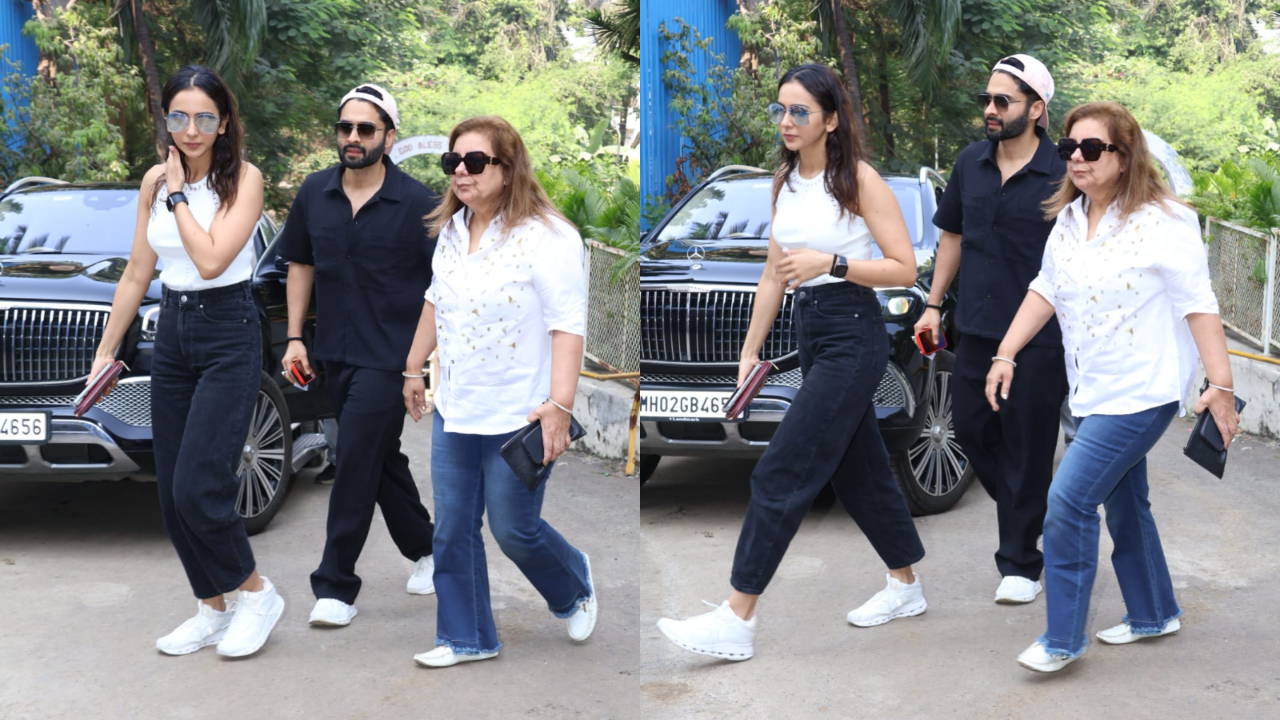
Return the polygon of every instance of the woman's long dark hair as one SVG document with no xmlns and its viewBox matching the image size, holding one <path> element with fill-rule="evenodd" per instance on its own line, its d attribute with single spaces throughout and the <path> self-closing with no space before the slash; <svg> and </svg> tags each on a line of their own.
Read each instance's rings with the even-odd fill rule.
<svg viewBox="0 0 1280 720">
<path fill-rule="evenodd" d="M 824 172 L 824 186 L 841 208 L 841 213 L 860 214 L 857 174 L 859 161 L 866 161 L 864 144 L 852 120 L 854 111 L 849 95 L 837 75 L 826 65 L 807 63 L 792 68 L 783 75 L 778 84 L 779 89 L 788 82 L 796 81 L 818 101 L 823 113 L 811 113 L 810 122 L 824 122 L 826 115 L 833 112 L 837 113 L 838 127 L 827 135 L 825 141 L 826 161 Z M 799 163 L 799 153 L 781 145 L 779 166 L 775 172 L 773 191 L 774 206 L 784 184 L 790 189 L 790 176 Z"/>
<path fill-rule="evenodd" d="M 226 120 L 225 132 L 217 136 L 212 148 L 212 160 L 209 173 L 209 184 L 218 196 L 220 205 L 230 207 L 236 200 L 242 162 L 241 158 L 243 131 L 236 99 L 225 82 L 214 70 L 202 65 L 189 65 L 183 67 L 170 77 L 163 88 L 161 104 L 163 113 L 167 115 L 174 97 L 181 91 L 194 88 L 202 91 L 216 104 L 220 120 Z M 160 188 L 164 186 L 166 179 L 163 172 L 152 189 L 151 204 L 155 203 Z M 191 179 L 185 156 L 179 151 L 179 156 L 187 181 Z"/>
</svg>

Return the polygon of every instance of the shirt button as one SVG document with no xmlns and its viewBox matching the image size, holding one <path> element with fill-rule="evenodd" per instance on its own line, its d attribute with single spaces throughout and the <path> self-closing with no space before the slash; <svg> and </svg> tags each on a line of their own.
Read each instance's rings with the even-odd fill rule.
<svg viewBox="0 0 1280 720">
<path fill-rule="evenodd" d="M 993 297 L 991 293 L 987 293 L 985 297 L 989 299 Z"/>
<path fill-rule="evenodd" d="M 989 259 L 989 264 L 995 264 L 995 262 L 996 262 L 994 257 L 993 257 Z"/>
</svg>

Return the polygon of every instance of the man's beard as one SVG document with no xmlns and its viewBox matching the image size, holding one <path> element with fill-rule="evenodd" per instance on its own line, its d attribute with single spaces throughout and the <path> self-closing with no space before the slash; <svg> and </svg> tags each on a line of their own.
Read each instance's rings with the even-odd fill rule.
<svg viewBox="0 0 1280 720">
<path fill-rule="evenodd" d="M 1030 108 L 1030 103 L 1026 103 L 1026 108 L 1021 116 L 1012 119 L 1006 122 L 992 116 L 987 117 L 986 121 L 994 119 L 1001 124 L 997 128 L 985 127 L 985 131 L 988 139 L 997 142 L 1020 136 L 1025 132 L 1030 122 L 1029 116 Z"/>
<path fill-rule="evenodd" d="M 360 169 L 368 167 L 380 161 L 384 154 L 384 149 L 382 145 L 377 145 L 371 151 L 359 145 L 347 145 L 340 148 L 339 155 L 339 159 L 342 166 L 349 169 Z M 363 154 L 354 158 L 348 157 L 347 150 L 355 148 L 360 150 Z"/>
</svg>

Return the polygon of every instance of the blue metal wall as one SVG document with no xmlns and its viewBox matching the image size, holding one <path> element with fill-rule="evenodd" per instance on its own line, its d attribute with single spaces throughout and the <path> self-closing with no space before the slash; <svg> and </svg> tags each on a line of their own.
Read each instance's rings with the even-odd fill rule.
<svg viewBox="0 0 1280 720">
<path fill-rule="evenodd" d="M 735 0 L 641 0 L 641 66 L 640 111 L 642 133 L 641 148 L 641 189 L 643 197 L 666 194 L 665 178 L 674 171 L 676 159 L 681 155 L 682 140 L 672 128 L 669 93 L 662 80 L 661 56 L 668 45 L 660 40 L 658 28 L 664 22 L 679 17 L 706 37 L 714 37 L 712 51 L 724 55 L 727 63 L 736 64 L 742 52 L 741 42 L 735 34 L 725 28 L 726 21 L 737 9 Z M 704 52 L 692 59 L 699 72 L 706 72 L 709 62 Z"/>
<path fill-rule="evenodd" d="M 23 75 L 35 75 L 39 57 L 34 41 L 22 34 L 22 26 L 35 15 L 30 0 L 0 0 L 0 43 L 9 45 L 5 55 L 8 60 L 21 62 Z M 0 72 L 8 72 L 7 66 L 0 68 Z"/>
</svg>

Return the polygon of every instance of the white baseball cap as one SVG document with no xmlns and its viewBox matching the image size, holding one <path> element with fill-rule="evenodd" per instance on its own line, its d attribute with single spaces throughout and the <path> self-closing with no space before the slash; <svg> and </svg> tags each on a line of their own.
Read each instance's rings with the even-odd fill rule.
<svg viewBox="0 0 1280 720">
<path fill-rule="evenodd" d="M 1039 119 L 1037 125 L 1047 129 L 1049 121 L 1048 105 L 1054 94 L 1054 82 L 1046 66 L 1031 56 L 1023 54 L 1016 54 L 1004 58 L 991 69 L 993 73 L 998 70 L 1006 72 L 1023 81 L 1035 91 L 1045 103 L 1045 110 Z M 1022 64 L 1022 68 L 1004 62 L 1010 58 L 1015 59 Z"/>
<path fill-rule="evenodd" d="M 384 111 L 390 118 L 394 129 L 399 127 L 400 121 L 396 101 L 388 91 L 378 85 L 370 83 L 363 83 L 346 94 L 342 99 L 339 105 L 339 110 L 350 100 L 356 99 L 371 103 Z"/>
</svg>

